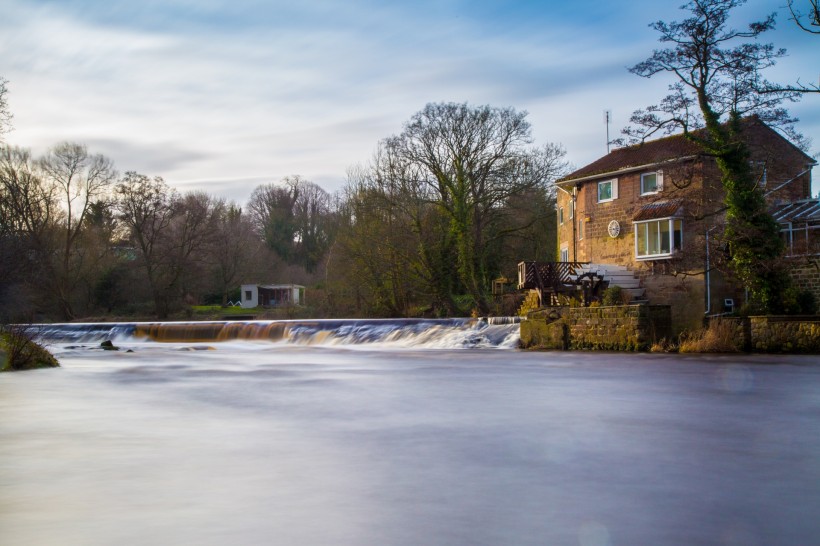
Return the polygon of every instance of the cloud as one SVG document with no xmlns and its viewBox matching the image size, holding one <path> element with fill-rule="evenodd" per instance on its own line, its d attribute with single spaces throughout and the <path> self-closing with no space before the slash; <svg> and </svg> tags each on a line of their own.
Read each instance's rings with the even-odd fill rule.
<svg viewBox="0 0 820 546">
<path fill-rule="evenodd" d="M 10 80 L 10 105 L 15 117 L 15 129 L 7 139 L 40 152 L 59 140 L 83 141 L 116 159 L 119 168 L 160 175 L 184 189 L 201 186 L 236 188 L 294 173 L 332 185 L 340 185 L 348 166 L 368 160 L 380 139 L 401 131 L 403 122 L 429 102 L 452 101 L 527 109 L 537 142 L 562 141 L 576 164 L 591 161 L 605 150 L 601 112 L 610 108 L 616 116 L 611 130 L 616 134 L 633 110 L 660 99 L 666 83 L 636 79 L 624 67 L 643 59 L 656 43 L 651 31 L 634 20 L 666 18 L 676 10 L 647 1 L 606 4 L 587 14 L 572 4 L 451 0 L 404 3 L 365 1 L 153 0 L 139 2 L 88 0 L 6 0 L 0 26 L 0 74 Z M 806 133 L 820 133 L 816 116 L 806 115 L 813 120 Z"/>
</svg>

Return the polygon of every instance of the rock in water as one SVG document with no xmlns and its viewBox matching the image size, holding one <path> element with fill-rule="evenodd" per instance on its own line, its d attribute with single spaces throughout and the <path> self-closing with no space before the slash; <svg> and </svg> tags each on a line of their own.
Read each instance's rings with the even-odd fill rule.
<svg viewBox="0 0 820 546">
<path fill-rule="evenodd" d="M 105 350 L 119 350 L 119 347 L 114 346 L 111 340 L 104 340 L 100 345 L 101 348 Z"/>
</svg>

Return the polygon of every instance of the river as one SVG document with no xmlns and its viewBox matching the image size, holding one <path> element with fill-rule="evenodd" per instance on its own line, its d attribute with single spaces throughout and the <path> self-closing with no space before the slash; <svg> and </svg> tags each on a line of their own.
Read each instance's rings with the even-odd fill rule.
<svg viewBox="0 0 820 546">
<path fill-rule="evenodd" d="M 816 545 L 820 533 L 820 368 L 816 356 L 704 356 L 576 352 L 523 352 L 515 349 L 516 324 L 489 324 L 466 320 L 298 323 L 252 326 L 255 332 L 178 334 L 188 326 L 159 327 L 59 326 L 42 330 L 62 368 L 0 375 L 0 544 L 5 546 L 188 545 L 698 545 Z M 101 351 L 99 341 L 111 338 L 121 350 Z"/>
</svg>

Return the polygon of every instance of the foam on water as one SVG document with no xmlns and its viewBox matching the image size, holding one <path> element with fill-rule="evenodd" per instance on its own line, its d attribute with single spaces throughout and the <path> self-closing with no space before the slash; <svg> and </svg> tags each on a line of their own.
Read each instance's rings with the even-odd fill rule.
<svg viewBox="0 0 820 546">
<path fill-rule="evenodd" d="M 109 324 L 105 323 L 68 323 L 30 326 L 45 342 L 74 343 L 95 343 L 107 340 L 117 343 L 136 343 L 147 341 L 171 343 L 192 342 L 260 341 L 281 344 L 321 346 L 344 346 L 360 348 L 404 348 L 425 349 L 490 348 L 506 349 L 517 348 L 519 339 L 519 317 L 492 317 L 480 319 L 463 318 L 451 319 L 369 319 L 270 321 L 145 322 Z"/>
</svg>

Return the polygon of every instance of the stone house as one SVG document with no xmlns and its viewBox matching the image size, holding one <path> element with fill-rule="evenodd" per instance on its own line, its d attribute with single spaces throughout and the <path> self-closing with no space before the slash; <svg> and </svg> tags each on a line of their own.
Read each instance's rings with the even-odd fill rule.
<svg viewBox="0 0 820 546">
<path fill-rule="evenodd" d="M 654 304 L 673 305 L 673 323 L 677 331 L 701 324 L 704 315 L 718 314 L 743 303 L 745 295 L 736 282 L 715 270 L 726 259 L 725 246 L 721 240 L 725 218 L 721 176 L 714 159 L 705 155 L 698 146 L 679 134 L 617 149 L 557 181 L 558 244 L 560 261 L 610 264 L 625 267 L 639 279 L 644 290 L 644 298 Z M 772 207 L 810 198 L 813 159 L 757 118 L 745 119 L 743 133 L 750 150 L 750 163 L 761 190 Z"/>
</svg>

